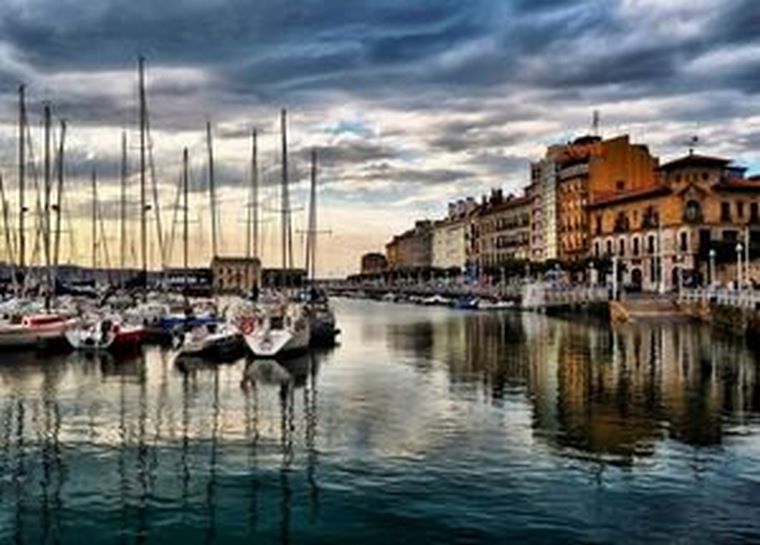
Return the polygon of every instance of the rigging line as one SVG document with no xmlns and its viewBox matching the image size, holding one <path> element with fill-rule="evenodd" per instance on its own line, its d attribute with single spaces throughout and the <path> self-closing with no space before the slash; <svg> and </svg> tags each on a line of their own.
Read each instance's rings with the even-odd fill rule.
<svg viewBox="0 0 760 545">
<path fill-rule="evenodd" d="M 150 129 L 150 117 L 146 106 L 145 120 L 148 145 L 148 159 L 151 178 L 152 190 L 154 204 L 156 228 L 162 269 L 166 269 L 166 258 L 164 244 L 164 236 L 161 219 L 161 212 L 153 149 L 154 145 Z"/>
</svg>

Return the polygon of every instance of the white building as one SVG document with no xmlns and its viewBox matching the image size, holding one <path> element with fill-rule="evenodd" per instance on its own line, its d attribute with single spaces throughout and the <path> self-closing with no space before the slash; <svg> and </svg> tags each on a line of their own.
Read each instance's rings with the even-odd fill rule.
<svg viewBox="0 0 760 545">
<path fill-rule="evenodd" d="M 551 158 L 545 158 L 531 164 L 532 187 L 534 187 L 535 203 L 535 209 L 533 215 L 534 226 L 532 238 L 532 260 L 537 261 L 553 260 L 558 258 L 559 252 L 559 245 L 557 233 L 557 185 L 558 177 L 556 164 Z"/>
<path fill-rule="evenodd" d="M 449 204 L 448 215 L 445 219 L 435 222 L 433 231 L 432 254 L 432 267 L 443 269 L 457 268 L 461 269 L 467 261 L 467 238 L 472 215 L 477 207 L 473 198 L 467 198 Z"/>
</svg>

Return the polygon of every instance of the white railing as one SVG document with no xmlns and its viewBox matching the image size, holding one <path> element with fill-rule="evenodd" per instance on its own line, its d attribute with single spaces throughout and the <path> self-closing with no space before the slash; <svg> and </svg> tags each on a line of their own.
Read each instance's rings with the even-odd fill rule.
<svg viewBox="0 0 760 545">
<path fill-rule="evenodd" d="M 678 297 L 679 301 L 685 302 L 709 304 L 710 303 L 738 308 L 753 309 L 760 308 L 760 292 L 746 289 L 736 290 L 709 288 L 701 288 L 699 289 L 683 289 L 679 292 Z"/>
<path fill-rule="evenodd" d="M 567 286 L 548 284 L 528 284 L 523 288 L 521 301 L 524 309 L 541 309 L 549 307 L 590 303 L 603 302 L 609 300 L 609 292 L 606 286 Z"/>
</svg>

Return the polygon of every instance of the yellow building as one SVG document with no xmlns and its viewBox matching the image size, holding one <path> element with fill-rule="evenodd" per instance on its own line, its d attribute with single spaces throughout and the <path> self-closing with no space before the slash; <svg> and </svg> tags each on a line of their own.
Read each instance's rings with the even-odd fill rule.
<svg viewBox="0 0 760 545">
<path fill-rule="evenodd" d="M 211 266 L 213 285 L 213 290 L 218 293 L 248 293 L 260 286 L 260 274 L 261 268 L 259 259 L 255 258 L 237 257 L 217 257 L 212 258 Z"/>
<path fill-rule="evenodd" d="M 760 178 L 744 178 L 744 170 L 731 165 L 728 159 L 690 154 L 659 167 L 659 184 L 653 187 L 622 192 L 593 202 L 588 207 L 592 226 L 592 256 L 598 259 L 616 258 L 620 263 L 619 277 L 622 282 L 647 290 L 672 289 L 681 281 L 688 284 L 704 284 L 709 280 L 711 255 L 717 280 L 725 283 L 736 278 L 736 262 L 754 259 L 760 234 Z M 760 279 L 753 271 L 755 281 Z"/>
</svg>

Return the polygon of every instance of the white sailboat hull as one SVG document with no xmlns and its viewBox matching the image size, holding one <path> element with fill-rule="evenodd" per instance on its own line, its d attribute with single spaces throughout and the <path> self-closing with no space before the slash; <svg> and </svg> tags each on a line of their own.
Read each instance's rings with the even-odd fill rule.
<svg viewBox="0 0 760 545">
<path fill-rule="evenodd" d="M 16 348 L 31 347 L 63 341 L 66 331 L 76 324 L 76 320 L 67 320 L 65 321 L 42 325 L 29 326 L 22 324 L 8 324 L 0 327 L 0 348 Z"/>
<path fill-rule="evenodd" d="M 245 340 L 247 345 L 253 354 L 258 357 L 272 357 L 298 353 L 308 349 L 310 341 L 309 329 L 306 326 L 299 330 L 282 329 L 270 330 L 263 330 L 255 331 L 245 336 Z"/>
</svg>

